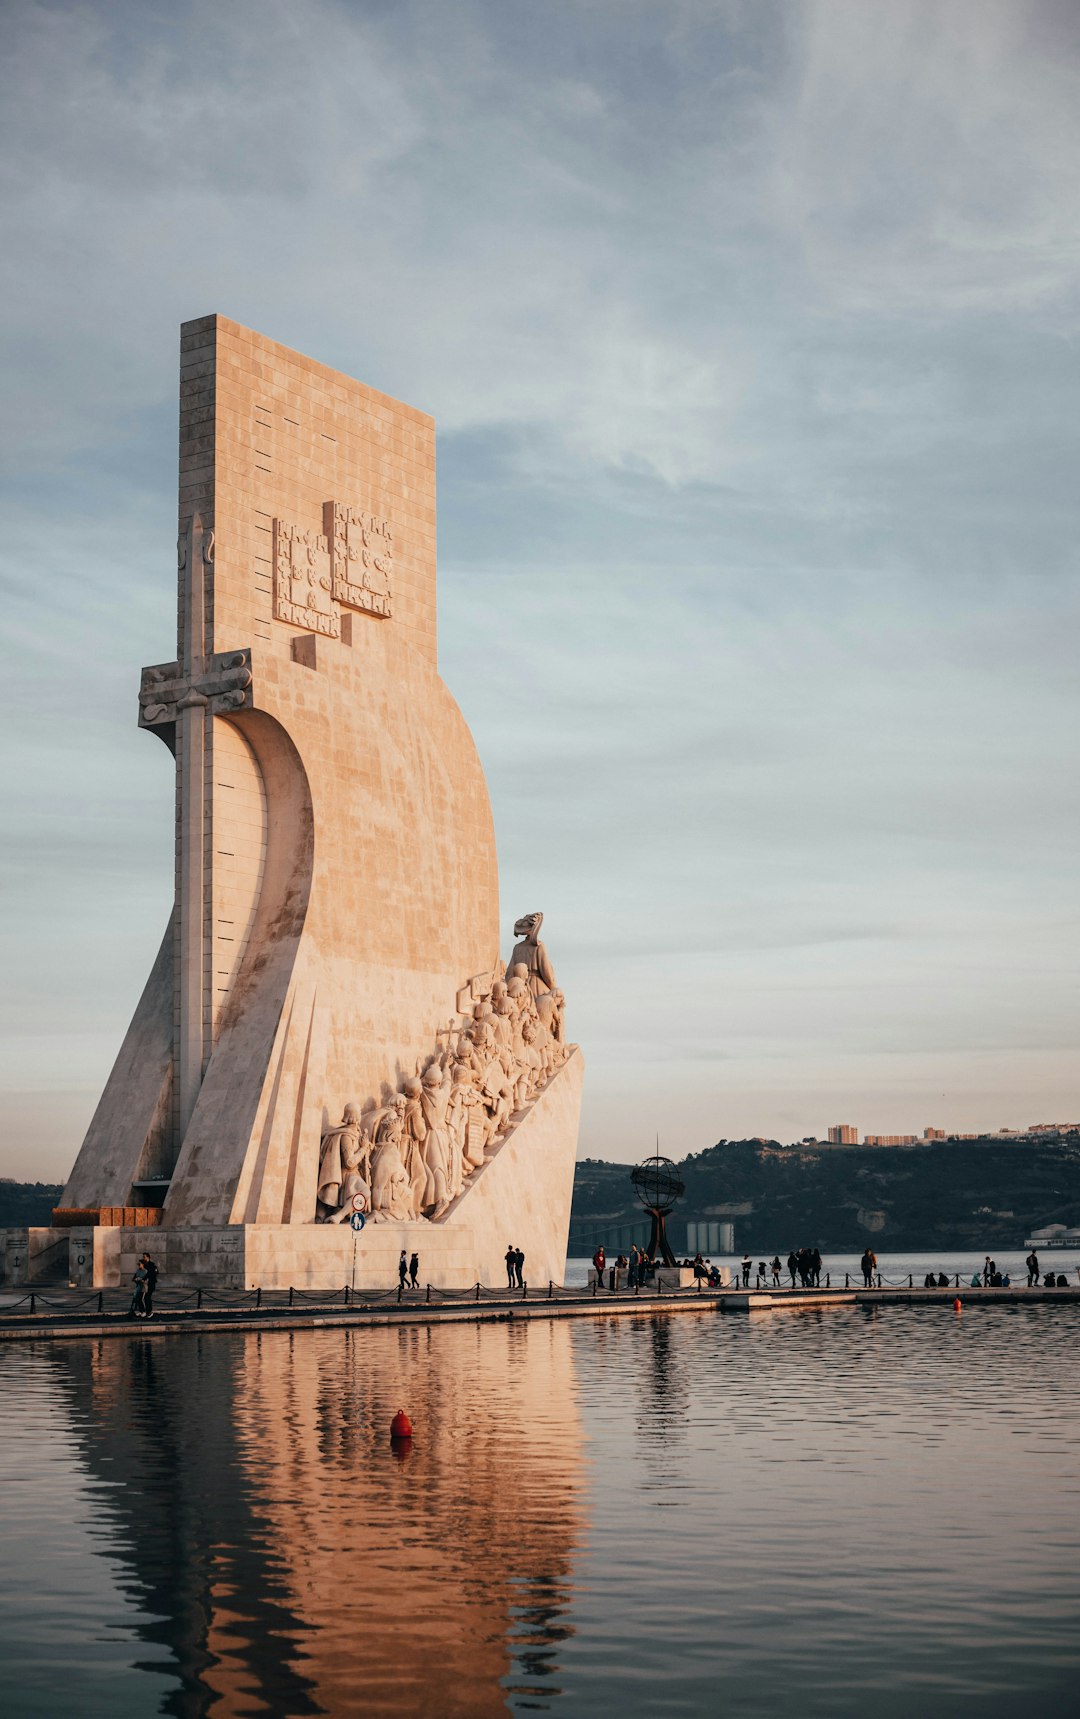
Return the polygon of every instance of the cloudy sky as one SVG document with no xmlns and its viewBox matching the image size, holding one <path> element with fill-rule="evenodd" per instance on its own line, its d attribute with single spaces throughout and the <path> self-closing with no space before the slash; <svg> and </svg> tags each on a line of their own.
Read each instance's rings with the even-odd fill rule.
<svg viewBox="0 0 1080 1719">
<path fill-rule="evenodd" d="M 500 844 L 505 923 L 536 906 L 589 1063 L 581 1154 L 634 1159 L 659 1139 L 673 1157 L 746 1133 L 796 1138 L 840 1119 L 877 1131 L 1012 1125 L 1080 1116 L 1078 1056 L 1077 330 L 1080 146 L 1080 8 L 1065 0 L 432 0 L 6 0 L 0 12 L 5 393 L 3 498 L 4 990 L 0 1173 L 63 1178 L 143 984 L 171 901 L 172 773 L 165 751 L 134 726 L 138 669 L 169 654 L 173 637 L 177 324 L 217 310 L 433 413 L 439 423 L 441 662 L 487 764 Z"/>
</svg>

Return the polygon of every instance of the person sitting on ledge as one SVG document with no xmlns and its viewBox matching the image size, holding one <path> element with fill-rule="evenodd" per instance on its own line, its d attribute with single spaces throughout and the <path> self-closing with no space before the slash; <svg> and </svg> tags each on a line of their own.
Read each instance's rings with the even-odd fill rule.
<svg viewBox="0 0 1080 1719">
<path fill-rule="evenodd" d="M 943 1273 L 938 1273 L 937 1283 L 938 1287 L 947 1288 L 949 1287 L 949 1280 L 947 1275 Z"/>
<path fill-rule="evenodd" d="M 924 1287 L 930 1288 L 937 1286 L 937 1280 L 933 1272 L 928 1272 L 924 1278 Z"/>
</svg>

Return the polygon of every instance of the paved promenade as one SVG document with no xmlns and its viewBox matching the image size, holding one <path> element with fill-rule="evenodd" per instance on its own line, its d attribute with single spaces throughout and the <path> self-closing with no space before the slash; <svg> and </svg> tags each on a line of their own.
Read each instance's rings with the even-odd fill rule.
<svg viewBox="0 0 1080 1719">
<path fill-rule="evenodd" d="M 153 1319 L 135 1319 L 128 1312 L 128 1290 L 77 1291 L 46 1285 L 39 1290 L 9 1291 L 0 1296 L 0 1340 L 120 1337 L 248 1329 L 273 1330 L 380 1325 L 502 1321 L 526 1318 L 604 1317 L 662 1312 L 761 1314 L 855 1306 L 862 1308 L 900 1305 L 937 1311 L 952 1310 L 958 1294 L 965 1312 L 997 1305 L 1080 1304 L 1080 1284 L 1066 1288 L 938 1289 L 893 1287 L 804 1290 L 697 1289 L 596 1291 L 551 1285 L 510 1292 L 477 1286 L 461 1292 L 430 1289 L 351 1292 L 278 1291 L 264 1292 L 169 1291 L 156 1296 Z"/>
</svg>

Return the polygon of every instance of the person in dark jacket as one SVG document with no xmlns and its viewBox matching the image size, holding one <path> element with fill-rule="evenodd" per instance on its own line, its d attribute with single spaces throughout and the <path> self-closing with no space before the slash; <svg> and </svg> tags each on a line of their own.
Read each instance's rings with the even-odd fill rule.
<svg viewBox="0 0 1080 1719">
<path fill-rule="evenodd" d="M 146 1274 L 146 1281 L 143 1298 L 143 1315 L 148 1318 L 153 1317 L 153 1297 L 156 1290 L 159 1274 L 159 1270 L 156 1264 L 149 1254 L 144 1252 L 141 1262 Z"/>
<path fill-rule="evenodd" d="M 399 1258 L 398 1267 L 399 1285 L 402 1290 L 406 1287 L 408 1275 L 408 1261 L 406 1251 L 402 1248 Z"/>
<path fill-rule="evenodd" d="M 409 1276 L 412 1288 L 419 1288 L 419 1257 L 417 1252 L 413 1252 L 409 1262 Z"/>
</svg>

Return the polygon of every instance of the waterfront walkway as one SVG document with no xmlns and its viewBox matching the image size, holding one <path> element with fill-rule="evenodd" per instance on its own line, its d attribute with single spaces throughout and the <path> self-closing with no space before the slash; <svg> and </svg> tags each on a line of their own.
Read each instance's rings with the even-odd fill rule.
<svg viewBox="0 0 1080 1719">
<path fill-rule="evenodd" d="M 405 1324 L 505 1321 L 525 1318 L 598 1317 L 666 1312 L 745 1314 L 854 1306 L 869 1308 L 883 1305 L 951 1309 L 958 1294 L 965 1311 L 985 1307 L 1080 1302 L 1079 1284 L 1063 1288 L 1013 1286 L 1005 1289 L 903 1287 L 746 1290 L 742 1288 L 610 1291 L 549 1285 L 512 1291 L 475 1286 L 466 1290 L 439 1290 L 422 1285 L 418 1290 L 354 1291 L 158 1291 L 152 1320 L 131 1317 L 129 1290 L 73 1291 L 54 1285 L 0 1294 L 0 1340 L 204 1333 L 226 1330 L 275 1330 Z"/>
</svg>

